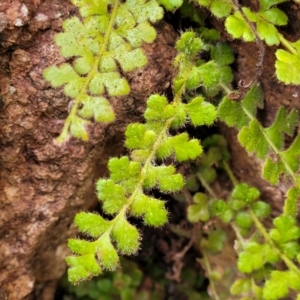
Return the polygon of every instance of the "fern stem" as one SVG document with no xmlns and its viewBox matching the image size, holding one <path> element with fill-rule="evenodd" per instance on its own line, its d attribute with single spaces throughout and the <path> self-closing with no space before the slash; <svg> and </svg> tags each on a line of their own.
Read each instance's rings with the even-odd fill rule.
<svg viewBox="0 0 300 300">
<path fill-rule="evenodd" d="M 220 300 L 219 295 L 218 295 L 214 281 L 212 278 L 211 274 L 212 272 L 209 260 L 207 256 L 207 255 L 206 251 L 203 250 L 202 252 L 204 264 L 208 274 L 208 276 L 210 280 L 210 284 L 212 293 L 215 300 Z"/>
<path fill-rule="evenodd" d="M 223 163 L 223 167 L 225 170 L 231 181 L 234 186 L 238 185 L 239 183 L 235 176 L 234 175 L 229 165 L 226 161 L 221 162 Z"/>
<path fill-rule="evenodd" d="M 97 72 L 98 67 L 101 60 L 106 51 L 113 27 L 117 13 L 119 5 L 119 0 L 115 0 L 113 5 L 113 9 L 110 16 L 110 20 L 106 31 L 104 37 L 99 53 L 95 60 L 93 65 L 87 76 L 83 85 L 74 101 L 74 103 L 68 116 L 65 121 L 64 126 L 60 135 L 56 140 L 58 144 L 61 144 L 68 139 L 69 129 L 73 119 L 76 115 L 78 108 L 82 98 L 86 92 L 89 85 L 94 76 Z"/>
<path fill-rule="evenodd" d="M 217 196 L 211 188 L 204 178 L 199 171 L 197 174 L 197 176 L 200 181 L 202 185 L 208 192 L 213 198 L 217 199 Z"/>
<path fill-rule="evenodd" d="M 221 83 L 220 81 L 218 85 L 224 90 L 227 95 L 231 94 L 232 92 L 232 90 L 222 82 Z"/>
<path fill-rule="evenodd" d="M 279 33 L 279 39 L 282 45 L 289 51 L 293 54 L 294 54 L 298 56 L 300 55 L 300 53 L 292 46 L 291 42 L 286 39 L 285 38 L 282 34 Z"/>
</svg>

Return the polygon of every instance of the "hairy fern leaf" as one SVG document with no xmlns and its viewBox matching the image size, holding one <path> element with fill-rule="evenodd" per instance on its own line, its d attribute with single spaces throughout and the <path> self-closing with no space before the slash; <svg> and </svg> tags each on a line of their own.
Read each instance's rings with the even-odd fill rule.
<svg viewBox="0 0 300 300">
<path fill-rule="evenodd" d="M 190 139 L 187 133 L 171 135 L 169 130 L 181 127 L 188 121 L 195 125 L 212 124 L 216 117 L 216 111 L 213 105 L 206 102 L 203 97 L 199 96 L 186 103 L 182 101 L 183 92 L 188 88 L 191 68 L 196 68 L 197 54 L 202 48 L 203 43 L 192 31 L 183 34 L 177 45 L 178 55 L 174 62 L 178 68 L 178 74 L 173 81 L 174 99 L 170 104 L 165 96 L 153 95 L 148 99 L 146 111 L 144 115 L 146 122 L 142 124 L 136 123 L 128 125 L 125 135 L 126 139 L 125 146 L 132 151 L 130 157 L 111 158 L 108 164 L 110 179 L 100 179 L 97 183 L 97 195 L 102 204 L 103 211 L 112 216 L 112 220 L 106 220 L 101 216 L 89 213 L 81 213 L 76 216 L 75 221 L 80 231 L 85 233 L 91 237 L 93 241 L 84 241 L 73 239 L 69 240 L 69 246 L 74 255 L 67 258 L 67 262 L 70 267 L 69 272 L 69 279 L 73 284 L 98 274 L 104 269 L 112 270 L 116 268 L 119 261 L 118 253 L 125 254 L 135 254 L 139 248 L 140 234 L 136 227 L 129 223 L 128 216 L 141 217 L 148 226 L 161 226 L 167 222 L 167 212 L 163 201 L 145 193 L 152 188 L 156 188 L 165 193 L 180 191 L 183 187 L 184 181 L 181 174 L 176 173 L 176 168 L 172 165 L 156 164 L 157 159 L 172 157 L 179 161 L 194 159 L 202 153 L 202 148 L 197 139 Z M 203 78 L 199 77 L 195 85 L 205 84 Z M 87 266 L 83 263 L 87 259 Z M 209 78 L 209 73 L 204 75 Z"/>
<path fill-rule="evenodd" d="M 151 43 L 156 37 L 156 32 L 151 23 L 155 23 L 163 17 L 163 11 L 155 0 L 129 0 L 123 3 L 118 0 L 101 1 L 85 0 L 72 0 L 73 5 L 78 6 L 82 19 L 75 17 L 65 20 L 63 24 L 63 32 L 56 35 L 55 42 L 60 48 L 61 55 L 68 59 L 73 59 L 72 63 L 59 66 L 51 66 L 44 71 L 44 77 L 55 87 L 64 86 L 65 95 L 75 99 L 69 114 L 66 120 L 61 135 L 56 139 L 59 144 L 64 142 L 72 135 L 83 140 L 88 140 L 87 124 L 89 124 L 88 119 L 93 119 L 98 122 L 110 122 L 114 120 L 114 112 L 109 102 L 109 96 L 124 96 L 129 94 L 130 88 L 126 79 L 120 74 L 119 67 L 125 72 L 129 72 L 137 68 L 141 68 L 147 63 L 147 59 L 141 47 L 143 43 Z"/>
</svg>

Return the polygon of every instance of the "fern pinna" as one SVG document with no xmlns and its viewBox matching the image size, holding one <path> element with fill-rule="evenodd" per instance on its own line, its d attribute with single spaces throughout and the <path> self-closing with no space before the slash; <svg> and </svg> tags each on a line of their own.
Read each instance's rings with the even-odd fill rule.
<svg viewBox="0 0 300 300">
<path fill-rule="evenodd" d="M 197 72 L 201 73 L 205 68 L 210 68 L 210 63 L 206 63 L 196 66 L 197 56 L 204 43 L 192 32 L 187 32 L 182 35 L 176 46 L 179 52 L 174 63 L 178 70 L 178 74 L 173 81 L 174 100 L 169 104 L 167 98 L 160 95 L 151 95 L 147 102 L 147 108 L 144 115 L 146 121 L 144 124 L 136 123 L 128 125 L 125 133 L 126 137 L 125 146 L 132 151 L 129 157 L 111 158 L 108 164 L 110 179 L 100 179 L 97 183 L 97 191 L 98 197 L 102 202 L 104 212 L 112 216 L 112 219 L 108 220 L 97 214 L 82 212 L 76 216 L 75 222 L 80 231 L 91 237 L 91 241 L 76 239 L 70 239 L 68 245 L 75 255 L 67 257 L 67 263 L 70 267 L 68 273 L 70 282 L 75 283 L 101 273 L 102 269 L 112 270 L 117 267 L 119 260 L 118 253 L 125 254 L 135 254 L 139 247 L 140 233 L 127 219 L 129 216 L 142 217 L 146 225 L 161 226 L 167 222 L 167 213 L 163 201 L 150 196 L 144 192 L 154 187 L 165 193 L 180 191 L 184 184 L 183 176 L 177 174 L 174 165 L 157 164 L 157 159 L 161 162 L 169 157 L 174 157 L 179 162 L 195 158 L 201 154 L 202 150 L 198 140 L 189 138 L 187 133 L 171 135 L 169 131 L 183 126 L 186 122 L 190 122 L 195 126 L 213 123 L 216 117 L 216 111 L 214 106 L 204 101 L 204 97 L 198 96 L 186 103 L 182 100 L 183 93 L 188 89 L 193 89 L 203 83 L 200 76 L 195 76 Z"/>
<path fill-rule="evenodd" d="M 129 0 L 123 3 L 118 0 L 72 0 L 73 5 L 78 6 L 82 21 L 78 17 L 73 17 L 64 21 L 63 26 L 64 32 L 55 35 L 55 42 L 60 47 L 62 56 L 66 58 L 74 58 L 73 64 L 65 63 L 59 66 L 51 66 L 44 71 L 44 77 L 55 87 L 64 86 L 64 93 L 74 99 L 70 112 L 66 120 L 61 135 L 56 139 L 59 144 L 65 142 L 70 135 L 83 140 L 88 140 L 87 126 L 91 118 L 98 122 L 109 122 L 114 120 L 114 112 L 108 100 L 109 96 L 124 96 L 130 93 L 129 84 L 119 71 L 128 72 L 146 65 L 147 59 L 141 47 L 143 42 L 152 43 L 156 37 L 156 31 L 149 22 L 155 23 L 163 17 L 163 10 L 155 0 Z"/>
</svg>

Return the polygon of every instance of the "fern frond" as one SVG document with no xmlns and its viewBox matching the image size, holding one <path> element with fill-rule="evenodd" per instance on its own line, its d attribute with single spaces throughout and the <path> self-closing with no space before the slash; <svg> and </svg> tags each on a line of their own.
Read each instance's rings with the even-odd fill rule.
<svg viewBox="0 0 300 300">
<path fill-rule="evenodd" d="M 191 69 L 202 69 L 196 66 L 198 52 L 202 50 L 203 43 L 193 32 L 183 33 L 177 44 L 178 55 L 175 61 L 178 70 L 178 74 L 173 81 L 174 93 L 174 100 L 169 104 L 165 96 L 153 95 L 148 99 L 145 115 L 146 122 L 142 124 L 136 123 L 128 125 L 125 133 L 126 137 L 125 145 L 131 152 L 131 157 L 111 158 L 108 164 L 110 179 L 100 179 L 97 183 L 97 194 L 102 204 L 104 212 L 113 216 L 112 220 L 106 220 L 101 216 L 88 213 L 78 214 L 75 220 L 79 230 L 92 237 L 94 241 L 70 240 L 69 244 L 70 248 L 75 255 L 67 258 L 67 262 L 70 267 L 69 272 L 69 279 L 73 284 L 99 274 L 104 269 L 115 269 L 119 261 L 118 254 L 134 254 L 139 248 L 140 233 L 135 226 L 131 225 L 127 219 L 130 216 L 141 217 L 148 226 L 161 226 L 167 222 L 167 213 L 163 201 L 147 195 L 145 191 L 155 187 L 165 193 L 175 192 L 183 189 L 184 181 L 182 175 L 177 173 L 173 165 L 155 164 L 156 159 L 172 157 L 179 161 L 194 159 L 202 153 L 202 148 L 197 139 L 190 139 L 186 133 L 175 135 L 170 135 L 170 130 L 178 128 L 189 121 L 196 126 L 205 124 L 209 125 L 213 123 L 216 117 L 216 111 L 213 105 L 206 102 L 203 97 L 196 97 L 187 104 L 182 101 L 183 92 L 189 87 Z M 199 76 L 197 82 L 194 78 L 192 87 L 204 84 L 204 80 Z M 87 259 L 87 264 L 82 263 Z"/>
<path fill-rule="evenodd" d="M 260 9 L 257 13 L 252 11 L 246 7 L 241 8 L 244 14 L 245 14 L 249 21 L 255 23 L 256 25 L 257 34 L 259 38 L 265 41 L 267 45 L 271 46 L 274 45 L 279 45 L 280 41 L 280 34 L 275 26 L 282 26 L 287 24 L 288 19 L 285 13 L 276 7 L 271 7 L 276 4 L 277 1 L 260 1 Z M 248 22 L 240 11 L 236 11 L 231 15 L 226 18 L 225 25 L 228 32 L 231 35 L 235 38 L 241 38 L 248 42 L 254 41 L 256 39 L 255 34 L 252 30 L 248 23 Z"/>
<path fill-rule="evenodd" d="M 298 125 L 299 115 L 295 109 L 288 113 L 285 108 L 280 108 L 273 123 L 270 127 L 265 128 L 260 124 L 256 118 L 257 107 L 263 108 L 263 96 L 259 86 L 254 86 L 246 95 L 244 99 L 240 102 L 233 101 L 226 97 L 221 102 L 218 110 L 220 119 L 230 126 L 236 126 L 239 130 L 238 139 L 248 152 L 255 152 L 259 158 L 266 159 L 263 166 L 262 173 L 262 177 L 274 185 L 278 183 L 281 175 L 284 174 L 292 179 L 296 187 L 297 192 L 288 194 L 285 210 L 289 215 L 293 215 L 297 214 L 296 204 L 297 200 L 300 195 L 299 175 L 297 173 L 299 169 L 300 143 L 299 135 L 287 150 L 285 149 L 284 140 L 285 135 L 293 136 L 297 123 Z"/>
<path fill-rule="evenodd" d="M 275 63 L 276 71 L 276 75 L 278 79 L 286 84 L 293 84 L 300 85 L 300 80 L 299 74 L 300 72 L 300 44 L 299 40 L 295 42 L 290 42 L 278 31 L 277 26 L 283 26 L 287 25 L 288 17 L 283 11 L 275 6 L 288 0 L 259 0 L 259 11 L 253 11 L 247 7 L 240 7 L 237 1 L 201 0 L 193 0 L 197 3 L 208 8 L 216 17 L 226 17 L 225 23 L 225 27 L 228 33 L 234 38 L 243 40 L 247 42 L 262 40 L 269 46 L 281 44 L 286 50 L 280 49 L 276 50 L 276 57 L 277 59 Z M 252 22 L 256 26 L 250 26 Z M 234 5 L 236 9 L 234 10 Z"/>
<path fill-rule="evenodd" d="M 89 0 L 72 0 L 72 4 L 78 5 L 82 20 L 76 17 L 65 20 L 63 24 L 63 32 L 56 35 L 55 42 L 60 48 L 61 55 L 68 59 L 74 58 L 73 64 L 63 64 L 59 66 L 51 66 L 44 71 L 44 77 L 55 87 L 64 86 L 64 93 L 75 100 L 66 120 L 61 134 L 57 139 L 59 145 L 68 139 L 70 134 L 83 140 L 88 140 L 87 124 L 89 124 L 88 119 L 93 119 L 98 122 L 110 122 L 114 120 L 114 112 L 108 100 L 109 96 L 124 96 L 129 94 L 130 90 L 128 82 L 121 74 L 119 68 L 124 72 L 128 72 L 146 65 L 147 59 L 141 47 L 143 43 L 152 43 L 156 37 L 156 32 L 151 23 L 155 23 L 163 17 L 163 11 L 155 0 L 129 0 L 123 3 L 118 0 L 99 1 Z"/>
</svg>

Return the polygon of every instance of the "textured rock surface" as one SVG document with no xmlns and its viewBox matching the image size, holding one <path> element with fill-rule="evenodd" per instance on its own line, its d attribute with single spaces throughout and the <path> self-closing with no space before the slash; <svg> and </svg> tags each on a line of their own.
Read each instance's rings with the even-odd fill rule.
<svg viewBox="0 0 300 300">
<path fill-rule="evenodd" d="M 164 91 L 169 85 L 172 74 L 171 64 L 174 57 L 174 42 L 177 36 L 166 23 L 158 24 L 159 36 L 154 44 L 144 46 L 150 63 L 144 69 L 132 72 L 128 77 L 132 87 L 132 92 L 127 98 L 111 99 L 118 119 L 112 124 L 106 125 L 97 124 L 90 127 L 91 139 L 87 144 L 74 139 L 61 148 L 54 145 L 53 140 L 59 133 L 67 113 L 69 100 L 60 89 L 53 90 L 42 76 L 43 69 L 51 64 L 59 64 L 63 61 L 59 54 L 59 50 L 52 41 L 56 32 L 60 31 L 62 20 L 76 13 L 76 9 L 66 0 L 53 1 L 27 0 L 2 0 L 0 6 L 0 196 L 0 299 L 53 299 L 55 284 L 65 271 L 64 258 L 67 252 L 66 243 L 67 238 L 76 233 L 72 225 L 75 212 L 93 207 L 97 201 L 94 192 L 94 185 L 97 177 L 105 175 L 107 159 L 112 155 L 120 155 L 123 150 L 123 133 L 127 123 L 140 119 L 145 106 L 146 97 L 151 93 Z"/>
</svg>

